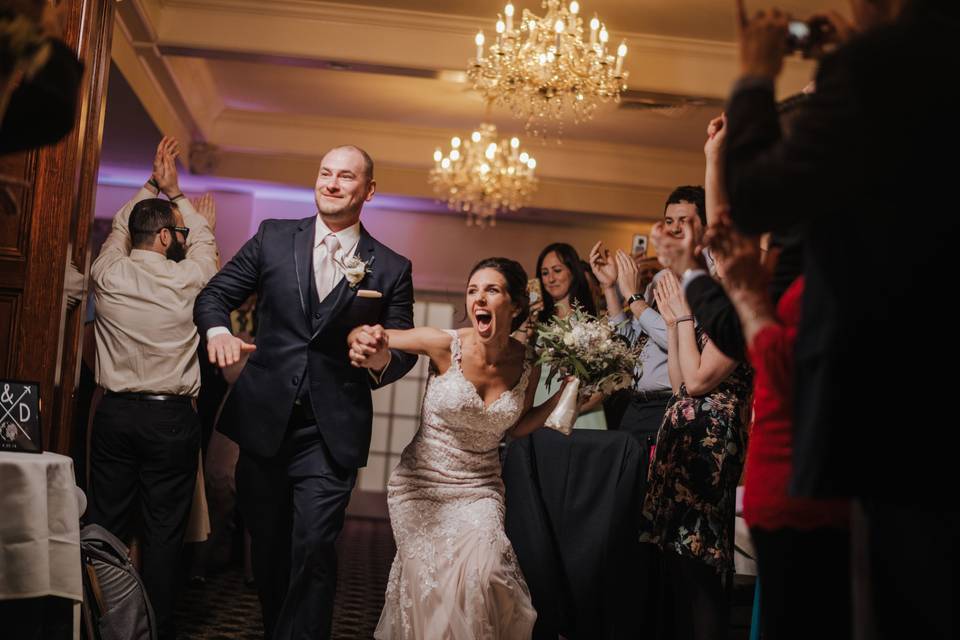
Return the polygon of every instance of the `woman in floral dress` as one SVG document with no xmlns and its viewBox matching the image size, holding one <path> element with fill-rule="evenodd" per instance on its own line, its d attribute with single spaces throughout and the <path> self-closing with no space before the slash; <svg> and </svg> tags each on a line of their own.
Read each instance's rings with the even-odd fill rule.
<svg viewBox="0 0 960 640">
<path fill-rule="evenodd" d="M 721 353 L 694 321 L 675 276 L 667 272 L 658 285 L 655 298 L 668 327 L 668 366 L 674 393 L 659 432 L 654 457 L 649 472 L 649 487 L 644 501 L 640 540 L 658 545 L 662 551 L 663 602 L 659 608 L 663 613 L 664 637 L 710 639 L 726 637 L 728 606 L 724 576 L 732 569 L 736 487 L 743 467 L 752 372 L 745 363 L 738 363 Z"/>
</svg>

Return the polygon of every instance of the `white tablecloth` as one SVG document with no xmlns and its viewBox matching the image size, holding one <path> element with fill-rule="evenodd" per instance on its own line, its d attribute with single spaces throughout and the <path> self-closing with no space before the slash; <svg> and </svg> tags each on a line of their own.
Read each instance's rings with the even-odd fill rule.
<svg viewBox="0 0 960 640">
<path fill-rule="evenodd" d="M 42 454 L 0 452 L 0 599 L 11 599 L 56 596 L 82 602 L 82 589 L 78 495 L 72 461 L 69 457 L 47 452 Z"/>
</svg>

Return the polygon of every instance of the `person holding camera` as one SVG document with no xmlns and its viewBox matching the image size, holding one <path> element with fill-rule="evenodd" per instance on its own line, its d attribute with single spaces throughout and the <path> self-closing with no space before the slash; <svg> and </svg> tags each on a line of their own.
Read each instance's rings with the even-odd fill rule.
<svg viewBox="0 0 960 640">
<path fill-rule="evenodd" d="M 849 0 L 854 20 L 848 30 L 836 19 L 813 30 L 821 44 L 805 47 L 819 60 L 813 93 L 795 117 L 790 135 L 784 135 L 775 110 L 774 84 L 790 46 L 790 17 L 775 9 L 750 16 L 739 1 L 739 33 L 742 74 L 729 98 L 725 180 L 733 223 L 743 232 L 784 231 L 799 223 L 804 225 L 804 295 L 795 348 L 795 433 L 791 490 L 798 497 L 855 497 L 851 524 L 854 540 L 855 631 L 871 638 L 951 638 L 958 625 L 954 596 L 960 537 L 960 514 L 955 497 L 955 448 L 943 445 L 950 433 L 949 422 L 917 411 L 917 393 L 899 394 L 897 389 L 917 389 L 913 378 L 934 372 L 960 358 L 960 345 L 937 327 L 937 317 L 920 313 L 926 302 L 942 300 L 944 275 L 955 272 L 955 244 L 960 218 L 938 206 L 925 229 L 925 193 L 933 186 L 953 183 L 953 163 L 931 160 L 954 154 L 959 145 L 951 78 L 960 76 L 960 52 L 954 43 L 960 22 L 960 5 L 952 0 Z M 891 352 L 889 321 L 913 309 L 921 324 L 904 347 Z M 891 272 L 891 235 L 909 218 L 910 260 Z"/>
</svg>

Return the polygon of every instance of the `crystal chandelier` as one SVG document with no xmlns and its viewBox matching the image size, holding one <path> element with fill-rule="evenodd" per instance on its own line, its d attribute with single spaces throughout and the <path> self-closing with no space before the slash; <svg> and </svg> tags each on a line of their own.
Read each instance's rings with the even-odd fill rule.
<svg viewBox="0 0 960 640">
<path fill-rule="evenodd" d="M 476 36 L 477 56 L 469 61 L 468 76 L 474 88 L 488 100 L 510 109 L 515 116 L 526 120 L 528 131 L 543 136 L 550 121 L 554 121 L 558 128 L 566 113 L 571 112 L 576 123 L 590 119 L 599 104 L 618 100 L 626 87 L 627 72 L 623 70 L 623 62 L 627 52 L 626 42 L 620 44 L 614 57 L 608 50 L 609 32 L 596 15 L 590 20 L 588 33 L 580 16 L 580 4 L 575 0 L 566 5 L 557 0 L 542 0 L 541 5 L 547 12 L 540 18 L 525 8 L 518 23 L 514 21 L 515 8 L 511 2 L 504 9 L 505 21 L 500 15 L 496 25 L 496 41 L 484 52 L 484 35 L 481 30 Z"/>
<path fill-rule="evenodd" d="M 452 137 L 447 156 L 438 147 L 434 153 L 435 166 L 430 172 L 429 181 L 440 198 L 445 199 L 450 210 L 466 212 L 468 225 L 476 224 L 482 227 L 495 224 L 495 214 L 499 211 L 516 211 L 527 203 L 538 185 L 535 175 L 536 160 L 525 151 L 520 151 L 520 140 L 516 137 L 498 140 L 497 129 L 493 124 L 484 123 L 467 138 Z"/>
</svg>

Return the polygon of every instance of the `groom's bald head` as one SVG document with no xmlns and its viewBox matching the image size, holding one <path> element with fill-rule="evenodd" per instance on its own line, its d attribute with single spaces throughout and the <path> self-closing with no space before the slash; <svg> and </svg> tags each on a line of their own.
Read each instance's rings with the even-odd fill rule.
<svg viewBox="0 0 960 640">
<path fill-rule="evenodd" d="M 324 161 L 330 153 L 340 150 L 345 150 L 353 152 L 359 155 L 362 160 L 363 168 L 363 172 L 368 182 L 374 180 L 374 162 L 371 156 L 363 149 L 354 145 L 342 145 L 328 149 L 323 156 Z M 321 167 L 323 163 L 321 160 Z"/>
</svg>

